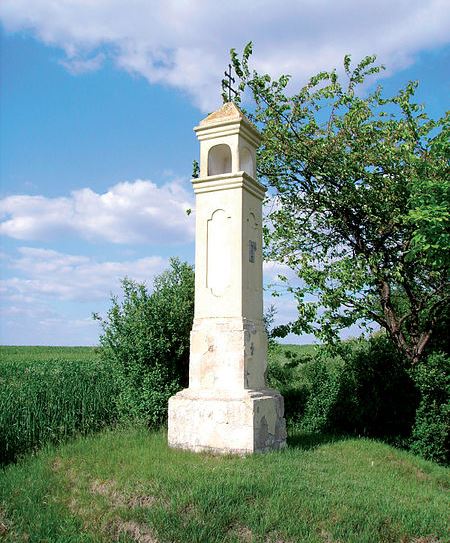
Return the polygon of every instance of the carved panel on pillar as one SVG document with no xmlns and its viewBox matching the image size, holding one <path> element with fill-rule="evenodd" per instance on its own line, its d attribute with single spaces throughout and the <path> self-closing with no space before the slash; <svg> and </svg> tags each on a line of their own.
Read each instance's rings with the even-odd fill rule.
<svg viewBox="0 0 450 543">
<path fill-rule="evenodd" d="M 207 286 L 211 291 L 212 294 L 219 297 L 223 296 L 230 284 L 231 276 L 231 217 L 227 215 L 223 209 L 216 209 L 207 223 L 207 271 L 206 275 L 207 281 Z"/>
</svg>

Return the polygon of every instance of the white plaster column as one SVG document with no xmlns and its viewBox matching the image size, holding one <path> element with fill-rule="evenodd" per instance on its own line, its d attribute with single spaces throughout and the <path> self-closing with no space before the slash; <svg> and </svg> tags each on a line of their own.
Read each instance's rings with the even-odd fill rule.
<svg viewBox="0 0 450 543">
<path fill-rule="evenodd" d="M 207 450 L 222 453 L 248 453 L 285 447 L 285 427 L 283 399 L 279 393 L 266 387 L 267 339 L 263 323 L 262 277 L 262 203 L 266 189 L 255 178 L 255 158 L 260 139 L 259 133 L 233 103 L 228 103 L 207 117 L 195 128 L 200 144 L 200 178 L 192 180 L 196 198 L 195 312 L 190 350 L 189 387 L 169 399 L 169 420 L 168 437 L 170 446 L 198 451 Z"/>
</svg>

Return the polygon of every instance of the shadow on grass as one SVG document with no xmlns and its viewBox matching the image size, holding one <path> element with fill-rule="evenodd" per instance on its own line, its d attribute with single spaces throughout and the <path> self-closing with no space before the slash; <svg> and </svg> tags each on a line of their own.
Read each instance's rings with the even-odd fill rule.
<svg viewBox="0 0 450 543">
<path fill-rule="evenodd" d="M 310 450 L 325 444 L 332 443 L 349 439 L 350 436 L 346 435 L 319 433 L 308 433 L 303 430 L 292 428 L 288 432 L 287 443 L 288 447 L 303 450 Z"/>
</svg>

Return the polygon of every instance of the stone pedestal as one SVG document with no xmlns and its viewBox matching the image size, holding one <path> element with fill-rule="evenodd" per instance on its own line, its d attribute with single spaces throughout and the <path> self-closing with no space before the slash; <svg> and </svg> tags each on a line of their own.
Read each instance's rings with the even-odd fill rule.
<svg viewBox="0 0 450 543">
<path fill-rule="evenodd" d="M 277 391 L 269 389 L 252 390 L 246 389 L 232 393 L 213 390 L 188 388 L 178 393 L 169 400 L 169 409 L 170 413 L 168 438 L 170 446 L 196 451 L 206 451 L 222 454 L 245 454 L 279 449 L 285 446 L 286 433 L 283 415 L 283 398 Z"/>
<path fill-rule="evenodd" d="M 262 277 L 262 203 L 266 189 L 255 178 L 256 147 L 259 143 L 259 134 L 233 103 L 228 103 L 202 121 L 195 130 L 201 143 L 200 154 L 200 178 L 192 180 L 196 196 L 195 317 L 191 337 L 189 377 L 189 387 L 169 399 L 168 438 L 170 446 L 197 451 L 245 454 L 283 448 L 286 438 L 283 399 L 279 392 L 266 388 L 267 339 L 263 324 Z"/>
</svg>

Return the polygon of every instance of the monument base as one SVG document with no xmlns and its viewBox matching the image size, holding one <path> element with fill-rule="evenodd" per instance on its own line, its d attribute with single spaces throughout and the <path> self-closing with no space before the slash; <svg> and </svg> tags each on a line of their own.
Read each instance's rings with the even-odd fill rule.
<svg viewBox="0 0 450 543">
<path fill-rule="evenodd" d="M 168 426 L 168 438 L 169 446 L 198 452 L 205 451 L 220 454 L 246 454 L 280 449 L 286 446 L 286 429 L 283 398 L 280 393 L 273 389 L 253 390 L 245 389 L 235 392 L 187 388 L 169 399 Z"/>
</svg>

